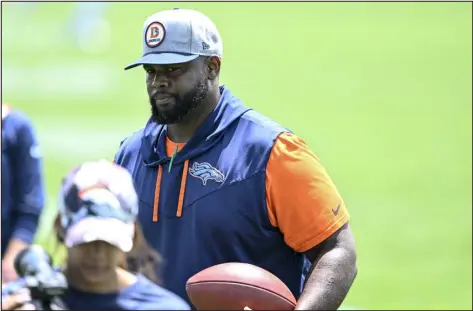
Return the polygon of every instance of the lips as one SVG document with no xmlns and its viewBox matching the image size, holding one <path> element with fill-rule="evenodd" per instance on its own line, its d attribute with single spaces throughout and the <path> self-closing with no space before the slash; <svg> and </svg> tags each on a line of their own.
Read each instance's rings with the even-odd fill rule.
<svg viewBox="0 0 473 311">
<path fill-rule="evenodd" d="M 153 96 L 156 100 L 164 100 L 168 99 L 173 98 L 173 96 L 169 94 L 165 93 L 160 93 Z"/>
<path fill-rule="evenodd" d="M 160 93 L 162 94 L 157 94 L 154 96 L 154 100 L 155 104 L 160 106 L 163 107 L 169 106 L 174 100 L 174 98 L 172 95 L 168 94 L 164 94 Z"/>
<path fill-rule="evenodd" d="M 165 99 L 175 97 L 171 94 L 167 93 L 156 93 L 151 96 L 157 100 Z"/>
</svg>

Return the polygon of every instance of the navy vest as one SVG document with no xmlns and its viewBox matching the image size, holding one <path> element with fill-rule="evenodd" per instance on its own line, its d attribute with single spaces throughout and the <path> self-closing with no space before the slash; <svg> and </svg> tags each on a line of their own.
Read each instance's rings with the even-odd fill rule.
<svg viewBox="0 0 473 311">
<path fill-rule="evenodd" d="M 175 157 L 171 168 L 165 151 L 166 127 L 149 121 L 145 128 L 133 134 L 123 141 L 115 159 L 116 163 L 128 169 L 133 176 L 140 201 L 139 218 L 146 240 L 166 259 L 160 275 L 165 287 L 188 300 L 185 288 L 186 281 L 194 274 L 208 267 L 225 262 L 240 262 L 254 264 L 275 274 L 290 288 L 297 299 L 300 295 L 303 278 L 304 257 L 287 246 L 279 229 L 271 225 L 267 211 L 266 194 L 266 165 L 276 138 L 288 130 L 260 114 L 246 107 L 223 86 L 220 102 L 192 138 Z M 159 192 L 158 221 L 153 221 L 156 187 L 159 165 L 161 169 Z M 182 211 L 178 213 L 180 190 L 184 188 Z"/>
</svg>

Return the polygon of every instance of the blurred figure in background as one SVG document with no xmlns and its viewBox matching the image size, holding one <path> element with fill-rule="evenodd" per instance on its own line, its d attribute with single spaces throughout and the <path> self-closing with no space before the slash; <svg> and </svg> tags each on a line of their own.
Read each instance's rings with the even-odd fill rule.
<svg viewBox="0 0 473 311">
<path fill-rule="evenodd" d="M 110 44 L 111 28 L 105 16 L 110 6 L 110 2 L 73 2 L 73 6 L 72 13 L 67 20 L 67 26 L 63 28 L 67 31 L 64 35 L 65 39 L 73 38 L 73 43 L 79 50 L 91 54 L 99 53 L 109 48 Z M 39 7 L 39 2 L 22 2 L 14 4 L 22 18 L 34 13 Z"/>
<path fill-rule="evenodd" d="M 17 279 L 17 276 L 13 266 L 13 262 L 16 255 L 33 241 L 44 205 L 45 195 L 41 156 L 36 135 L 30 120 L 26 115 L 17 110 L 13 110 L 10 106 L 2 103 L 2 154 L 1 213 L 1 235 L 2 277 L 2 284 Z"/>
<path fill-rule="evenodd" d="M 75 4 L 73 14 L 69 22 L 70 23 L 69 27 L 74 36 L 76 46 L 81 50 L 88 53 L 98 53 L 108 48 L 111 34 L 111 29 L 108 22 L 106 21 L 105 16 L 111 3 L 105 2 L 79 2 Z"/>
</svg>

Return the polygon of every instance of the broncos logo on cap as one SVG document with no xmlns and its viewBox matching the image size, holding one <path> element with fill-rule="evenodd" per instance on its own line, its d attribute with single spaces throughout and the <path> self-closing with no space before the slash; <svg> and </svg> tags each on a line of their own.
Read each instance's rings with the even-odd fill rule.
<svg viewBox="0 0 473 311">
<path fill-rule="evenodd" d="M 202 180 L 204 186 L 205 186 L 208 180 L 213 180 L 218 183 L 222 183 L 225 179 L 225 175 L 217 169 L 208 163 L 206 162 L 201 163 L 195 162 L 191 165 L 193 166 L 189 168 L 189 172 L 192 177 L 198 178 Z"/>
</svg>

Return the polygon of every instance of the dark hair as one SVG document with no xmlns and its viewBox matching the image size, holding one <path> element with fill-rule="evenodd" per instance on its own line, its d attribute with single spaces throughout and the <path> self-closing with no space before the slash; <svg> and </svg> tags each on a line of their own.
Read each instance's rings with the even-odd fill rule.
<svg viewBox="0 0 473 311">
<path fill-rule="evenodd" d="M 133 247 L 131 251 L 126 253 L 126 257 L 125 262 L 120 266 L 130 272 L 135 273 L 139 273 L 143 275 L 152 281 L 157 284 L 161 284 L 161 280 L 159 278 L 157 269 L 161 266 L 162 262 L 162 258 L 160 254 L 151 247 L 147 242 L 144 236 L 140 226 L 137 221 L 135 224 L 135 233 L 133 243 Z"/>
</svg>

